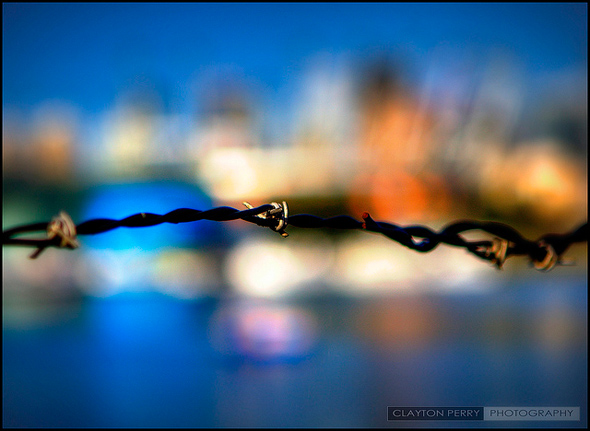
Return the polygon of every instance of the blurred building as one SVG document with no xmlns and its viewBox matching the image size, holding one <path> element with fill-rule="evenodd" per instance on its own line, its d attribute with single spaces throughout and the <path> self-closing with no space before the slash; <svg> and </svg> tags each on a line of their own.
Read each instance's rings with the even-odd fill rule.
<svg viewBox="0 0 590 431">
<path fill-rule="evenodd" d="M 74 182 L 75 170 L 74 162 L 79 138 L 79 116 L 74 107 L 58 102 L 48 102 L 36 108 L 30 117 L 25 117 L 12 113 L 5 116 L 3 131 L 3 177 L 10 179 L 18 179 L 26 183 L 43 184 L 66 184 Z"/>
<path fill-rule="evenodd" d="M 388 61 L 382 61 L 377 63 L 361 77 L 361 91 L 358 103 L 361 111 L 357 175 L 351 191 L 351 208 L 354 213 L 359 213 L 368 209 L 375 217 L 403 222 L 420 221 L 436 219 L 449 210 L 449 191 L 444 179 L 433 167 L 432 162 L 438 141 L 433 138 L 434 117 L 430 107 L 420 101 L 415 95 L 413 89 L 403 83 L 401 70 L 393 68 Z"/>
</svg>

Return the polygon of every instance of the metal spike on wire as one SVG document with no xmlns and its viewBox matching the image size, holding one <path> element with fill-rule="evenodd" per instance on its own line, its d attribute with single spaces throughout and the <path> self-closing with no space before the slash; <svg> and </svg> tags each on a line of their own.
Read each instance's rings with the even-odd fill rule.
<svg viewBox="0 0 590 431">
<path fill-rule="evenodd" d="M 221 221 L 242 220 L 275 230 L 283 237 L 289 236 L 285 231 L 288 224 L 302 228 L 318 228 L 355 229 L 379 233 L 413 250 L 420 252 L 428 252 L 436 248 L 440 243 L 463 248 L 482 259 L 490 262 L 501 270 L 507 258 L 518 255 L 525 255 L 529 257 L 534 267 L 541 271 L 548 271 L 559 265 L 571 265 L 562 256 L 573 243 L 587 242 L 587 223 L 566 234 L 547 234 L 534 241 L 528 240 L 512 227 L 499 222 L 458 221 L 448 225 L 438 232 L 424 226 L 414 226 L 402 227 L 394 224 L 374 221 L 368 213 L 363 213 L 362 222 L 349 216 L 343 215 L 327 218 L 306 214 L 289 215 L 287 203 L 283 200 L 282 204 L 275 202 L 256 207 L 244 202 L 247 209 L 241 210 L 224 206 L 204 211 L 185 208 L 180 208 L 163 215 L 148 213 L 138 213 L 120 220 L 102 218 L 90 220 L 76 225 L 66 213 L 62 212 L 47 223 L 38 223 L 20 226 L 2 232 L 2 244 L 35 247 L 36 251 L 29 257 L 36 258 L 48 247 L 57 247 L 74 249 L 80 246 L 76 235 L 89 235 L 102 233 L 121 227 L 135 228 L 152 226 L 164 223 L 178 224 L 202 220 Z M 493 240 L 468 241 L 460 234 L 474 230 L 479 230 L 494 236 Z M 37 239 L 14 238 L 19 234 L 46 230 L 47 238 Z"/>
</svg>

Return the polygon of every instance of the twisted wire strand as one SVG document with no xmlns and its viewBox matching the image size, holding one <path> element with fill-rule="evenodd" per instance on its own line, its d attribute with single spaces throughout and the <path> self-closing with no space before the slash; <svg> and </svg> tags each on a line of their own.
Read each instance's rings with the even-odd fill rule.
<svg viewBox="0 0 590 431">
<path fill-rule="evenodd" d="M 391 239 L 413 250 L 420 252 L 428 252 L 434 249 L 441 243 L 464 248 L 469 252 L 482 259 L 494 262 L 501 268 L 504 260 L 511 256 L 518 255 L 528 255 L 533 262 L 542 262 L 550 252 L 547 246 L 551 246 L 555 254 L 559 257 L 573 244 L 587 241 L 587 222 L 567 234 L 547 234 L 534 241 L 527 240 L 516 230 L 510 226 L 499 222 L 458 221 L 448 225 L 438 232 L 424 226 L 411 226 L 403 227 L 384 222 L 378 222 L 372 219 L 368 213 L 363 214 L 364 223 L 347 216 L 339 216 L 326 219 L 306 214 L 289 216 L 289 225 L 307 228 L 328 228 L 361 229 L 382 234 Z M 496 240 L 507 241 L 507 248 L 501 262 L 497 253 L 491 252 L 495 241 L 468 241 L 459 234 L 474 230 L 479 230 L 495 236 Z"/>
<path fill-rule="evenodd" d="M 275 220 L 256 217 L 270 211 L 275 208 L 272 204 L 266 204 L 261 206 L 241 211 L 230 207 L 219 207 L 204 211 L 185 208 L 177 209 L 163 215 L 148 213 L 139 213 L 119 220 L 104 218 L 88 220 L 74 227 L 77 235 L 91 235 L 106 232 L 121 227 L 135 228 L 140 227 L 147 227 L 165 223 L 175 224 L 192 222 L 201 220 L 226 221 L 241 219 L 258 225 L 272 228 L 275 224 Z M 2 245 L 30 246 L 38 249 L 30 258 L 36 258 L 45 248 L 53 246 L 59 247 L 63 240 L 58 236 L 46 239 L 32 239 L 14 238 L 14 236 L 23 233 L 49 230 L 51 222 L 19 226 L 2 232 Z"/>
<path fill-rule="evenodd" d="M 254 208 L 245 203 L 248 209 L 242 210 L 224 206 L 204 211 L 185 208 L 177 209 L 163 215 L 148 213 L 139 213 L 119 220 L 104 218 L 88 220 L 75 226 L 67 214 L 61 213 L 60 217 L 48 223 L 36 223 L 16 227 L 2 232 L 2 244 L 36 247 L 37 251 L 30 257 L 35 258 L 46 248 L 52 246 L 59 247 L 76 248 L 77 244 L 71 234 L 63 232 L 62 226 L 70 226 L 66 232 L 73 232 L 73 236 L 98 234 L 122 227 L 132 228 L 153 226 L 164 223 L 178 224 L 202 220 L 219 221 L 243 220 L 264 227 L 268 227 L 286 237 L 284 229 L 288 224 L 302 228 L 325 228 L 362 230 L 381 234 L 413 250 L 424 253 L 434 250 L 440 243 L 463 248 L 477 257 L 492 262 L 500 269 L 508 257 L 519 255 L 527 255 L 538 270 L 548 271 L 558 264 L 563 263 L 561 256 L 573 243 L 587 242 L 587 222 L 565 234 L 545 234 L 535 241 L 527 240 L 515 229 L 508 225 L 498 222 L 465 220 L 457 221 L 446 226 L 438 232 L 428 227 L 419 225 L 402 227 L 391 223 L 375 221 L 368 213 L 363 213 L 363 222 L 346 215 L 324 218 L 308 214 L 288 215 L 286 201 L 282 205 L 275 202 Z M 479 230 L 494 236 L 493 240 L 468 241 L 460 234 L 474 230 Z M 42 239 L 13 238 L 23 233 L 43 230 L 53 233 L 51 237 Z"/>
</svg>

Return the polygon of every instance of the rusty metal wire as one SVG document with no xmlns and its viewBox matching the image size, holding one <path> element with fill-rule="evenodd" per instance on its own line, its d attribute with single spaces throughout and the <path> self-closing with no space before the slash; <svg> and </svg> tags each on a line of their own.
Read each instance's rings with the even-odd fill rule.
<svg viewBox="0 0 590 431">
<path fill-rule="evenodd" d="M 325 228 L 362 230 L 381 234 L 413 250 L 420 252 L 428 252 L 436 248 L 440 243 L 463 248 L 479 258 L 493 263 L 500 270 L 507 258 L 518 255 L 528 256 L 536 270 L 549 271 L 557 265 L 569 264 L 561 257 L 573 243 L 587 242 L 587 222 L 571 232 L 563 234 L 546 234 L 533 241 L 526 239 L 516 230 L 510 226 L 502 223 L 465 220 L 449 224 L 438 232 L 424 226 L 402 226 L 373 220 L 367 212 L 362 215 L 363 221 L 344 215 L 327 218 L 306 214 L 301 214 L 289 216 L 287 202 L 280 204 L 275 202 L 254 208 L 245 202 L 247 209 L 242 211 L 229 207 L 219 207 L 204 211 L 185 208 L 177 209 L 163 215 L 144 213 L 135 214 L 120 220 L 102 218 L 86 221 L 76 226 L 66 213 L 62 212 L 49 223 L 37 223 L 15 227 L 2 233 L 2 245 L 12 245 L 29 246 L 37 249 L 30 257 L 35 258 L 48 247 L 78 248 L 77 235 L 88 235 L 97 234 L 121 227 L 135 228 L 152 226 L 164 223 L 184 223 L 202 220 L 221 221 L 242 220 L 269 228 L 285 237 L 289 235 L 284 231 L 288 224 L 302 228 Z M 481 231 L 493 236 L 492 240 L 469 241 L 460 234 L 469 231 Z M 39 239 L 14 238 L 24 233 L 47 230 L 47 238 Z"/>
</svg>

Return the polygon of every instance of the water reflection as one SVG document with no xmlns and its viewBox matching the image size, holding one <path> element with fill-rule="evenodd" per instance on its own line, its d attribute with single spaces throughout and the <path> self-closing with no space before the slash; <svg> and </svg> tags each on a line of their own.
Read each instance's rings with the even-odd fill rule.
<svg viewBox="0 0 590 431">
<path fill-rule="evenodd" d="M 386 426 L 386 405 L 467 405 L 480 406 L 561 405 L 584 406 L 587 399 L 587 336 L 586 321 L 587 285 L 585 279 L 563 279 L 556 291 L 556 279 L 544 277 L 532 283 L 520 279 L 484 293 L 439 294 L 422 291 L 391 296 L 355 298 L 327 296 L 286 301 L 203 298 L 189 301 L 158 294 L 126 294 L 84 300 L 74 313 L 64 314 L 49 324 L 46 320 L 26 326 L 5 323 L 3 330 L 4 426 L 257 426 Z M 582 426 L 588 418 L 582 407 Z"/>
</svg>

